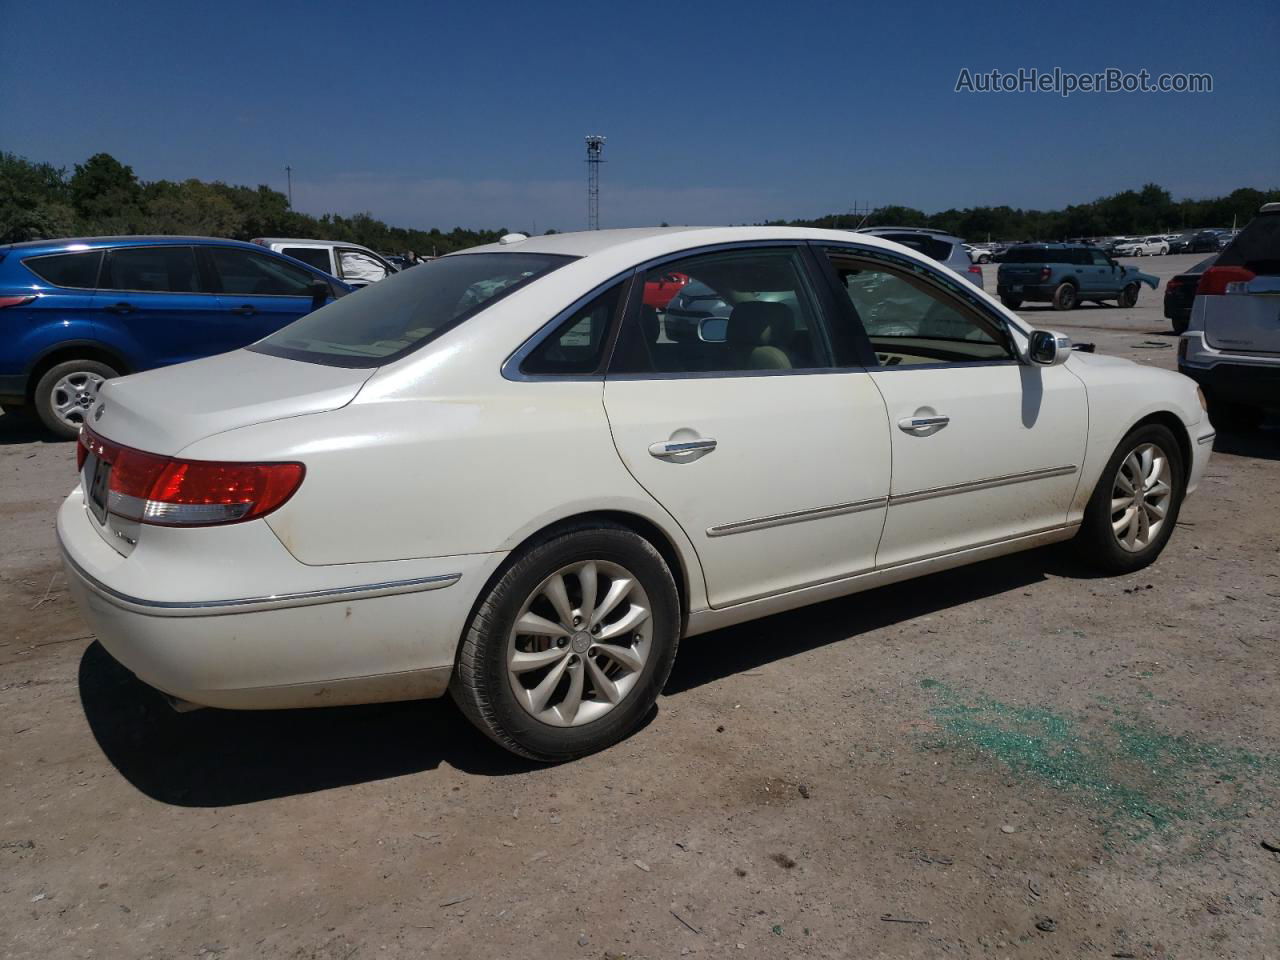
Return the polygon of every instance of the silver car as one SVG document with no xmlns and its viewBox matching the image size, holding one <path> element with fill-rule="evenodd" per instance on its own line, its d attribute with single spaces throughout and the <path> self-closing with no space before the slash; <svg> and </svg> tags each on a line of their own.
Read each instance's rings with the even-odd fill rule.
<svg viewBox="0 0 1280 960">
<path fill-rule="evenodd" d="M 984 287 L 982 267 L 972 261 L 962 239 L 940 230 L 911 227 L 883 227 L 864 227 L 855 232 L 876 236 L 899 243 L 918 251 L 945 265 L 980 288 Z"/>
</svg>

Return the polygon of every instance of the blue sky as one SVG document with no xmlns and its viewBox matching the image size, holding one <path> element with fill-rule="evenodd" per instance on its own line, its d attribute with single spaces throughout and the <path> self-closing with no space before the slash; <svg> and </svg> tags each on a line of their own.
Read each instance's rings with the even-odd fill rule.
<svg viewBox="0 0 1280 960">
<path fill-rule="evenodd" d="M 1155 181 L 1182 198 L 1280 184 L 1280 6 L 1272 0 L 1219 7 L 1199 3 L 808 3 L 520 3 L 201 2 L 0 0 L 0 148 L 68 166 L 99 150 L 114 154 L 145 179 L 190 177 L 285 187 L 284 165 L 294 166 L 294 206 L 311 213 L 367 211 L 400 225 L 581 229 L 585 221 L 584 134 L 606 134 L 601 225 L 746 222 L 897 203 L 929 210 L 987 204 L 1051 208 Z M 1211 94 L 969 94 L 953 92 L 959 72 L 1056 67 L 1072 71 L 1209 72 L 1215 80 Z"/>
</svg>

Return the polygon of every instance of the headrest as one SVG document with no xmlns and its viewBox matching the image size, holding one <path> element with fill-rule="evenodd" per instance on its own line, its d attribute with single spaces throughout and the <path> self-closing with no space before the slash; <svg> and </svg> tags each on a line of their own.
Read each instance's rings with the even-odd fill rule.
<svg viewBox="0 0 1280 960">
<path fill-rule="evenodd" d="M 786 346 L 794 333 L 794 321 L 790 307 L 782 303 L 762 301 L 750 301 L 738 305 L 732 311 L 728 322 L 727 338 L 730 345 L 751 347 L 769 344 Z"/>
</svg>

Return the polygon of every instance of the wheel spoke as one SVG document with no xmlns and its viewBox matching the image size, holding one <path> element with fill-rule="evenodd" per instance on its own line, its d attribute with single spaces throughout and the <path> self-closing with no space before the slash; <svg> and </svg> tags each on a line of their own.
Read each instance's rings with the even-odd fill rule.
<svg viewBox="0 0 1280 960">
<path fill-rule="evenodd" d="M 1145 502 L 1144 506 L 1150 517 L 1157 520 L 1165 518 L 1165 505 L 1149 500 Z"/>
<path fill-rule="evenodd" d="M 1163 455 L 1154 455 L 1147 473 L 1144 478 L 1144 485 L 1148 487 L 1154 486 L 1159 480 L 1160 475 L 1164 472 L 1165 463 Z"/>
<path fill-rule="evenodd" d="M 553 646 L 544 651 L 515 651 L 511 656 L 509 663 L 510 669 L 516 673 L 524 673 L 544 668 L 553 664 L 567 655 L 565 649 Z"/>
<path fill-rule="evenodd" d="M 1132 495 L 1121 497 L 1111 499 L 1111 511 L 1113 515 L 1117 512 L 1130 506 L 1133 501 Z"/>
<path fill-rule="evenodd" d="M 604 672 L 593 659 L 588 658 L 586 662 L 591 675 L 593 687 L 600 698 L 612 704 L 617 703 L 621 697 L 616 684 L 606 676 Z"/>
<path fill-rule="evenodd" d="M 636 653 L 632 647 L 615 644 L 604 643 L 597 644 L 591 648 L 591 652 L 602 654 L 630 671 L 640 671 L 643 666 L 643 659 Z"/>
<path fill-rule="evenodd" d="M 524 634 L 553 637 L 569 637 L 569 631 L 555 623 L 530 611 L 525 613 L 516 623 L 514 631 L 518 634 Z"/>
<path fill-rule="evenodd" d="M 564 658 L 552 668 L 539 684 L 531 690 L 525 690 L 525 696 L 529 708 L 535 715 L 541 713 L 546 707 L 549 699 L 559 683 L 568 665 L 568 658 Z"/>
<path fill-rule="evenodd" d="M 1145 486 L 1151 475 L 1155 459 L 1153 447 L 1148 446 L 1141 449 L 1139 457 L 1139 462 L 1141 470 L 1139 477 Z"/>
<path fill-rule="evenodd" d="M 584 684 L 584 669 L 581 662 L 571 664 L 567 667 L 570 678 L 570 685 L 562 702 L 552 709 L 565 724 L 572 724 L 576 716 L 582 700 Z"/>
<path fill-rule="evenodd" d="M 591 619 L 591 625 L 594 626 L 611 613 L 624 598 L 630 593 L 635 581 L 629 578 L 618 577 L 613 579 L 605 596 L 593 613 Z"/>
<path fill-rule="evenodd" d="M 582 597 L 580 609 L 584 618 L 590 623 L 594 618 L 593 614 L 596 604 L 598 577 L 597 565 L 593 562 L 587 562 L 578 572 L 578 576 Z"/>
<path fill-rule="evenodd" d="M 1138 529 L 1137 540 L 1144 544 L 1148 541 L 1150 532 L 1150 519 L 1146 509 L 1137 511 L 1137 525 Z"/>
<path fill-rule="evenodd" d="M 1154 499 L 1165 499 L 1171 492 L 1171 487 L 1162 481 L 1157 480 L 1153 485 L 1146 493 L 1147 500 Z"/>
<path fill-rule="evenodd" d="M 543 588 L 543 593 L 552 603 L 562 624 L 567 627 L 572 626 L 573 611 L 568 596 L 563 576 L 555 574 Z"/>
<path fill-rule="evenodd" d="M 620 636 L 633 630 L 640 624 L 649 618 L 649 611 L 641 606 L 632 604 L 628 610 L 619 620 L 605 626 L 597 636 L 597 640 L 608 640 Z"/>
<path fill-rule="evenodd" d="M 1125 463 L 1116 477 L 1116 485 L 1123 493 L 1128 494 L 1131 498 L 1136 492 L 1134 486 L 1125 475 L 1124 470 Z"/>
<path fill-rule="evenodd" d="M 1130 521 L 1126 532 L 1125 539 L 1126 544 L 1132 549 L 1136 546 L 1139 528 L 1139 517 L 1143 512 L 1135 508 L 1130 517 Z"/>
<path fill-rule="evenodd" d="M 1113 521 L 1113 530 L 1116 536 L 1123 539 L 1125 532 L 1130 526 L 1136 508 L 1131 506 L 1122 516 L 1119 520 Z"/>
</svg>

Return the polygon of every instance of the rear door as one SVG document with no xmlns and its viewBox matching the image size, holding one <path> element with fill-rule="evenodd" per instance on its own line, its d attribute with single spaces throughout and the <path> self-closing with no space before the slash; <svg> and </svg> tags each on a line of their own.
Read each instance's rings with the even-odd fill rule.
<svg viewBox="0 0 1280 960">
<path fill-rule="evenodd" d="M 221 352 L 221 304 L 204 283 L 191 245 L 120 246 L 106 251 L 101 274 L 100 287 L 93 301 L 98 325 L 104 332 L 104 339 L 118 345 L 142 368 L 178 363 Z"/>
<path fill-rule="evenodd" d="M 279 256 L 238 247 L 209 246 L 203 250 L 221 308 L 223 350 L 231 350 L 248 345 L 292 322 L 313 310 L 313 285 L 321 281 L 316 276 Z"/>
<path fill-rule="evenodd" d="M 1230 352 L 1280 354 L 1280 209 L 1261 213 L 1241 231 L 1219 256 L 1205 276 L 1224 274 L 1223 282 L 1214 284 L 1212 289 L 1224 292 L 1198 296 L 1197 307 L 1203 310 L 1205 338 L 1212 347 Z"/>
<path fill-rule="evenodd" d="M 674 340 L 664 334 L 651 306 L 643 309 L 639 293 L 633 297 L 605 383 L 604 402 L 617 451 L 631 474 L 680 524 L 699 554 L 712 607 L 721 607 L 850 576 L 871 569 L 883 522 L 890 467 L 885 405 L 864 368 L 837 366 L 820 305 L 828 299 L 810 271 L 808 250 L 798 245 L 731 249 L 658 264 L 639 278 L 640 288 L 674 272 L 684 274 L 731 306 L 727 317 L 704 317 L 693 336 Z"/>
</svg>

